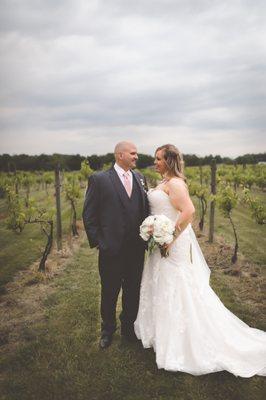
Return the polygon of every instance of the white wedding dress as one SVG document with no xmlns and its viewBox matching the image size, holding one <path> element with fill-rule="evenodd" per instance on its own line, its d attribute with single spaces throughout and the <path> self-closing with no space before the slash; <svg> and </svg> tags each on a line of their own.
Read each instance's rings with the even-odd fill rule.
<svg viewBox="0 0 266 400">
<path fill-rule="evenodd" d="M 136 334 L 146 349 L 152 347 L 156 353 L 156 362 L 158 367 L 171 371 L 181 371 L 196 375 L 204 374 L 226 370 L 237 376 L 250 377 L 256 374 L 261 375 L 266 375 L 266 333 L 257 329 L 251 328 L 226 308 L 209 285 L 210 270 L 204 258 L 191 225 L 189 225 L 176 240 L 170 249 L 170 255 L 166 258 L 162 258 L 158 249 L 149 255 L 145 264 L 142 278 L 139 311 L 134 325 Z M 163 190 L 153 189 L 148 194 L 152 214 L 164 214 L 176 223 L 179 213 L 171 204 L 168 196 Z"/>
</svg>

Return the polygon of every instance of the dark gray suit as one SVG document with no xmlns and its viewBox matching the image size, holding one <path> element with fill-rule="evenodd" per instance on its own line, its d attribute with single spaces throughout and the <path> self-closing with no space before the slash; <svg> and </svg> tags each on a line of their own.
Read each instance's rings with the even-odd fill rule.
<svg viewBox="0 0 266 400">
<path fill-rule="evenodd" d="M 133 185 L 130 199 L 115 169 L 111 168 L 107 171 L 93 174 L 89 179 L 83 211 L 83 219 L 90 246 L 99 248 L 99 270 L 101 278 L 101 306 L 102 328 L 103 333 L 112 334 L 116 328 L 116 305 L 119 292 L 122 286 L 122 312 L 120 316 L 122 333 L 130 335 L 133 331 L 133 324 L 136 318 L 138 309 L 140 285 L 144 259 L 145 244 L 139 236 L 139 226 L 149 213 L 148 204 L 145 188 L 145 180 L 140 174 L 133 171 Z"/>
</svg>

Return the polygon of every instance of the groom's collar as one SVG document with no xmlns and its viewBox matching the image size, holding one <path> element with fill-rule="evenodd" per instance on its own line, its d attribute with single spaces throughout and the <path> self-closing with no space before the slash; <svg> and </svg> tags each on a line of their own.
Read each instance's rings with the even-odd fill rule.
<svg viewBox="0 0 266 400">
<path fill-rule="evenodd" d="M 123 176 L 125 172 L 130 173 L 131 175 L 131 170 L 126 171 L 116 163 L 115 162 L 114 167 L 115 171 L 117 172 L 119 176 Z"/>
</svg>

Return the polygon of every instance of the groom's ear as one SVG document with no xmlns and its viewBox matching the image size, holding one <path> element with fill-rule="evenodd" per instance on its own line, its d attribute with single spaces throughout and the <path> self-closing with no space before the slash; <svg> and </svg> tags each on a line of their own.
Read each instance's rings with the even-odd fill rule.
<svg viewBox="0 0 266 400">
<path fill-rule="evenodd" d="M 121 160 L 123 159 L 123 154 L 124 153 L 120 152 L 118 154 L 117 152 L 118 159 Z"/>
</svg>

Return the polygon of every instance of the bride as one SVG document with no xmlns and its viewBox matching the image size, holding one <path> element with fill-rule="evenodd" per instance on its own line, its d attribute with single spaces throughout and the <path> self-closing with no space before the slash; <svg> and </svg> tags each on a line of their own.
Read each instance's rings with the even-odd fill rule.
<svg viewBox="0 0 266 400">
<path fill-rule="evenodd" d="M 237 376 L 250 377 L 256 374 L 261 375 L 266 375 L 266 333 L 257 329 L 251 328 L 226 308 L 209 285 L 210 271 L 199 246 L 191 225 L 192 217 L 195 210 L 189 195 L 182 170 L 183 163 L 181 154 L 175 146 L 167 144 L 158 148 L 156 152 L 155 165 L 157 170 L 164 178 L 158 186 L 148 192 L 151 214 L 163 214 L 175 222 L 176 234 L 174 241 L 168 246 L 169 256 L 163 259 L 158 248 L 148 256 L 142 278 L 139 310 L 134 326 L 137 338 L 141 340 L 144 348 L 152 347 L 156 353 L 156 362 L 158 367 L 171 371 L 181 371 L 196 375 L 206 374 L 218 371 L 226 370 Z"/>
</svg>

